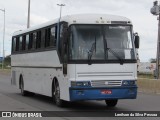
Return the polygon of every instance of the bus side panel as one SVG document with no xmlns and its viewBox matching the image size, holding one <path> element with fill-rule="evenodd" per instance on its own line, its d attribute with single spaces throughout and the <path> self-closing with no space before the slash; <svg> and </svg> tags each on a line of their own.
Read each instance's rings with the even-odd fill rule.
<svg viewBox="0 0 160 120">
<path fill-rule="evenodd" d="M 24 90 L 48 96 L 52 96 L 52 82 L 55 77 L 56 77 L 59 83 L 61 91 L 60 98 L 64 100 L 69 100 L 69 86 L 68 79 L 66 78 L 64 78 L 64 76 L 62 72 L 62 66 L 60 63 L 56 50 L 51 50 L 53 51 L 47 51 L 32 53 L 22 54 L 18 54 L 12 55 L 12 69 L 15 69 L 12 74 L 14 75 L 12 76 L 16 75 L 16 82 L 19 86 L 19 78 L 20 74 L 22 74 L 24 83 Z"/>
<path fill-rule="evenodd" d="M 21 73 L 20 69 L 16 68 L 17 67 L 12 67 L 11 72 L 11 81 L 12 79 L 11 84 L 17 87 L 18 89 L 19 87 L 19 82 Z"/>
<path fill-rule="evenodd" d="M 39 93 L 41 93 L 40 90 L 41 86 L 42 82 L 41 84 L 42 80 L 40 78 L 38 83 L 36 83 L 36 82 L 38 74 L 36 70 L 36 68 L 23 68 L 23 73 L 24 85 L 26 90 L 32 92 L 41 94 Z"/>
<path fill-rule="evenodd" d="M 63 100 L 69 101 L 70 99 L 69 94 L 69 90 L 70 82 L 67 75 L 65 78 L 62 71 L 62 69 L 59 69 L 58 72 L 58 80 L 60 88 L 60 98 Z"/>
</svg>

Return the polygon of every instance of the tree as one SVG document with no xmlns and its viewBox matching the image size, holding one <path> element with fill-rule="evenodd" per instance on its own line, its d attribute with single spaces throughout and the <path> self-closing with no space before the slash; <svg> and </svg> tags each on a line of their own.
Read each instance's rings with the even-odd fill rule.
<svg viewBox="0 0 160 120">
<path fill-rule="evenodd" d="M 5 66 L 8 66 L 9 65 L 10 67 L 11 63 L 11 55 L 9 55 L 5 57 Z"/>
</svg>

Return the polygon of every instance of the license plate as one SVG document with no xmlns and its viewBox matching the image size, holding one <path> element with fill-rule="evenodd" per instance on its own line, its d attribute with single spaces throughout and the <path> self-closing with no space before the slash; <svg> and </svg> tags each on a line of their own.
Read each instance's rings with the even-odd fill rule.
<svg viewBox="0 0 160 120">
<path fill-rule="evenodd" d="M 101 90 L 101 94 L 112 94 L 112 90 Z"/>
</svg>

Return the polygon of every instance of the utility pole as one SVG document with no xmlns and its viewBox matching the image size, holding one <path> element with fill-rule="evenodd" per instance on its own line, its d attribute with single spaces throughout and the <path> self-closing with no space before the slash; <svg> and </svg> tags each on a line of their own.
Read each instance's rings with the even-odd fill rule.
<svg viewBox="0 0 160 120">
<path fill-rule="evenodd" d="M 4 46 L 5 34 L 5 9 L 0 9 L 0 11 L 4 12 L 4 21 L 3 34 L 3 49 L 2 53 L 3 53 L 2 65 L 2 69 L 4 69 L 4 63 L 5 59 L 3 58 L 5 58 L 4 53 Z"/>
<path fill-rule="evenodd" d="M 158 35 L 157 46 L 157 50 L 156 65 L 156 79 L 159 79 L 160 75 L 159 73 L 160 71 L 160 6 L 158 5 L 158 1 L 154 1 L 156 2 L 153 2 L 153 6 L 150 11 L 153 15 L 158 16 Z"/>
<path fill-rule="evenodd" d="M 58 4 L 56 5 L 60 6 L 60 16 L 58 22 L 58 26 L 57 39 L 59 42 L 59 38 L 60 26 L 60 22 L 62 11 L 62 7 L 66 5 L 64 4 Z M 58 43 L 58 42 L 57 41 L 57 43 Z"/>
<path fill-rule="evenodd" d="M 160 58 L 160 6 L 158 5 L 158 1 L 154 1 L 156 2 L 153 2 L 153 6 L 150 11 L 153 15 L 158 16 L 158 35 L 157 46 L 157 50 L 156 65 L 156 79 L 159 79 L 160 75 L 159 73 L 160 71 L 160 60 L 159 62 Z"/>
<path fill-rule="evenodd" d="M 60 16 L 59 21 L 61 19 L 62 7 L 66 5 L 64 4 L 58 4 L 56 5 L 60 6 Z"/>
<path fill-rule="evenodd" d="M 28 0 L 28 17 L 27 24 L 27 28 L 31 27 L 30 26 L 30 0 Z"/>
</svg>

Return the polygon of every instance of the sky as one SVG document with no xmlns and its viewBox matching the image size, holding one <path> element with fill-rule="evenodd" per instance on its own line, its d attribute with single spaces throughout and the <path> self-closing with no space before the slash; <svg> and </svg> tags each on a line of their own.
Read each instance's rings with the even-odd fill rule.
<svg viewBox="0 0 160 120">
<path fill-rule="evenodd" d="M 158 23 L 157 16 L 153 16 L 150 12 L 150 9 L 153 5 L 154 0 L 31 0 L 31 27 L 55 19 L 59 17 L 60 8 L 56 5 L 61 3 L 65 4 L 65 7 L 63 7 L 62 12 L 62 16 L 67 15 L 75 14 L 92 13 L 108 14 L 124 16 L 128 18 L 132 21 L 133 25 L 134 32 L 138 32 L 138 33 L 140 37 L 140 47 L 138 51 L 139 53 L 139 57 L 141 62 L 148 62 L 152 58 L 156 58 L 157 46 L 158 27 Z M 4 9 L 5 7 L 6 13 L 6 28 L 4 45 L 5 55 L 9 55 L 11 52 L 11 41 L 12 35 L 15 31 L 22 30 L 27 28 L 28 0 L 0 0 L 0 9 Z M 2 11 L 0 11 L 0 56 L 2 56 L 2 49 L 3 33 L 3 29 L 4 15 Z"/>
</svg>

